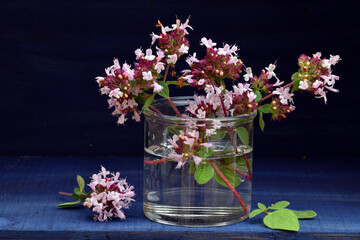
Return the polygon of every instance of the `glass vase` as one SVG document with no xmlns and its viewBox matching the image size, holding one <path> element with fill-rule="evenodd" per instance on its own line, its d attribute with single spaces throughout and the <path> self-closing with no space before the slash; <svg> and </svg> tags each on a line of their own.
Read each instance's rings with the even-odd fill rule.
<svg viewBox="0 0 360 240">
<path fill-rule="evenodd" d="M 180 113 L 186 113 L 185 109 L 189 104 L 187 100 L 193 101 L 193 97 L 175 97 L 170 100 L 165 99 L 157 100 L 152 108 L 147 109 L 144 113 L 145 117 L 144 152 L 144 178 L 143 201 L 144 214 L 150 219 L 156 222 L 173 225 L 197 227 L 226 225 L 238 222 L 246 219 L 251 209 L 252 164 L 253 138 L 253 120 L 256 115 L 256 111 L 250 114 L 233 117 L 211 118 L 193 118 L 177 117 L 175 109 Z"/>
</svg>

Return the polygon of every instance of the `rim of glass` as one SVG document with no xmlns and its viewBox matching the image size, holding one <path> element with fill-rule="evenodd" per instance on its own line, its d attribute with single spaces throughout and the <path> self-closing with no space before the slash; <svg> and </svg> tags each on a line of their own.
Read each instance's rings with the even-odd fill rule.
<svg viewBox="0 0 360 240">
<path fill-rule="evenodd" d="M 147 116 L 155 116 L 165 120 L 172 121 L 224 121 L 236 121 L 242 119 L 252 119 L 252 120 L 256 117 L 257 113 L 257 111 L 256 110 L 249 114 L 244 114 L 236 116 L 229 117 L 213 118 L 196 118 L 190 117 L 182 118 L 184 117 L 172 116 L 163 114 L 159 114 L 149 108 L 144 111 L 144 115 Z M 171 101 L 172 99 L 176 106 L 175 102 L 178 101 L 190 100 L 190 101 L 194 99 L 193 96 L 179 96 L 175 97 L 170 97 Z M 164 102 L 168 102 L 166 98 L 162 98 L 160 99 L 156 99 L 154 102 L 154 106 L 159 105 Z"/>
</svg>

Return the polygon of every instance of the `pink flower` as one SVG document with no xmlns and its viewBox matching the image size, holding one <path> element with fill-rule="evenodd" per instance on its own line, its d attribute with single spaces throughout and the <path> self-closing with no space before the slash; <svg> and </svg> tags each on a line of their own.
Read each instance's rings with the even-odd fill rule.
<svg viewBox="0 0 360 240">
<path fill-rule="evenodd" d="M 245 81 L 248 81 L 253 77 L 252 70 L 250 67 L 247 67 L 246 70 L 246 74 L 243 76 Z"/>
<path fill-rule="evenodd" d="M 154 81 L 152 85 L 150 85 L 154 88 L 154 92 L 161 92 L 163 89 L 163 87 L 156 82 Z"/>
<path fill-rule="evenodd" d="M 307 82 L 303 81 L 300 81 L 299 84 L 299 89 L 306 90 L 307 90 L 309 86 L 308 86 Z"/>
<path fill-rule="evenodd" d="M 177 55 L 175 54 L 171 55 L 168 55 L 167 63 L 170 64 L 175 64 L 177 61 Z"/>
<path fill-rule="evenodd" d="M 279 97 L 281 104 L 286 105 L 288 105 L 288 102 L 293 103 L 292 95 L 293 96 L 295 95 L 292 93 L 290 93 L 290 89 L 289 87 L 284 89 L 284 88 L 280 87 L 282 88 L 278 88 L 274 91 L 273 92 L 274 95 L 279 95 Z"/>
<path fill-rule="evenodd" d="M 151 61 L 155 59 L 155 57 L 156 56 L 152 55 L 152 50 L 151 49 L 147 49 L 146 52 L 146 54 L 145 59 L 149 61 Z"/>
<path fill-rule="evenodd" d="M 119 98 L 123 96 L 123 92 L 121 92 L 119 88 L 117 88 L 115 89 L 110 91 L 109 96 L 110 97 L 112 97 Z"/>
<path fill-rule="evenodd" d="M 184 44 L 182 44 L 178 51 L 178 52 L 183 53 L 183 54 L 188 53 L 189 47 Z"/>
<path fill-rule="evenodd" d="M 144 55 L 141 48 L 139 48 L 135 50 L 136 60 L 137 60 L 143 56 Z"/>
<path fill-rule="evenodd" d="M 152 39 L 151 45 L 153 45 L 158 38 L 159 40 L 159 36 L 153 33 L 149 35 L 153 38 Z"/>
<path fill-rule="evenodd" d="M 130 203 L 135 200 L 131 198 L 135 196 L 135 194 L 133 190 L 133 186 L 128 185 L 125 179 L 119 179 L 120 173 L 117 172 L 116 174 L 112 173 L 110 177 L 108 175 L 111 173 L 101 166 L 101 170 L 99 173 L 92 176 L 92 180 L 89 185 L 93 191 L 90 196 L 85 199 L 84 204 L 87 207 L 98 214 L 94 218 L 94 220 L 104 221 L 111 220 L 116 217 L 122 219 L 126 219 L 122 209 L 130 208 Z"/>
<path fill-rule="evenodd" d="M 194 154 L 193 159 L 196 165 L 200 164 L 202 160 L 202 158 L 198 156 L 196 156 Z"/>
<path fill-rule="evenodd" d="M 165 64 L 163 62 L 159 62 L 155 65 L 154 69 L 157 73 L 161 73 L 161 71 L 165 69 Z"/>
<path fill-rule="evenodd" d="M 149 81 L 153 80 L 153 76 L 151 72 L 152 71 L 147 71 L 149 72 L 142 72 L 143 79 Z"/>
<path fill-rule="evenodd" d="M 194 53 L 192 57 L 191 54 L 186 60 L 186 61 L 190 67 L 192 66 L 194 62 L 197 63 L 200 61 L 196 58 L 196 53 Z"/>
<path fill-rule="evenodd" d="M 213 43 L 211 39 L 206 39 L 204 36 L 202 39 L 201 37 L 201 41 L 200 45 L 203 45 L 207 47 L 208 48 L 213 48 L 211 47 L 216 46 L 216 43 Z"/>
<path fill-rule="evenodd" d="M 275 64 L 271 64 L 267 67 L 264 68 L 267 70 L 267 75 L 268 79 L 271 79 L 273 75 L 274 76 L 276 77 L 276 75 L 274 72 L 274 68 L 275 70 L 276 66 Z"/>
</svg>

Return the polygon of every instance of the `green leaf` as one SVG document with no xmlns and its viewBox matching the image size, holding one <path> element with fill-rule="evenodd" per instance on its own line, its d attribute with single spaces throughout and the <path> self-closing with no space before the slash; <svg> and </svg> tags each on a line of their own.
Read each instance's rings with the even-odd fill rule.
<svg viewBox="0 0 360 240">
<path fill-rule="evenodd" d="M 176 81 L 166 81 L 166 84 L 169 85 L 178 85 L 180 84 Z M 184 86 L 189 86 L 189 84 L 184 82 L 183 85 Z"/>
<path fill-rule="evenodd" d="M 295 215 L 296 215 L 298 219 L 306 219 L 315 218 L 313 217 L 317 216 L 316 212 L 312 211 L 313 210 L 304 211 L 300 211 L 292 210 Z"/>
<path fill-rule="evenodd" d="M 200 156 L 202 158 L 207 158 L 211 156 L 213 152 L 213 149 L 210 148 L 206 149 L 206 147 L 202 146 L 201 146 L 199 150 L 196 153 L 196 155 Z"/>
<path fill-rule="evenodd" d="M 257 204 L 259 209 L 265 210 L 266 208 L 266 206 L 264 204 L 260 203 Z"/>
<path fill-rule="evenodd" d="M 256 209 L 254 210 L 249 214 L 249 218 L 252 218 L 263 212 L 265 212 L 261 209 Z"/>
<path fill-rule="evenodd" d="M 299 229 L 299 224 L 297 216 L 293 212 L 292 210 L 286 209 L 281 209 L 276 211 L 275 211 L 266 215 L 263 221 L 266 226 L 272 229 L 284 230 L 291 231 L 298 231 Z"/>
<path fill-rule="evenodd" d="M 298 81 L 295 81 L 292 89 L 292 92 L 298 91 L 299 89 L 299 84 L 300 80 L 296 80 Z"/>
<path fill-rule="evenodd" d="M 147 99 L 145 97 L 138 95 L 140 96 L 137 96 L 135 97 L 135 101 L 138 103 L 145 104 L 145 103 Z"/>
<path fill-rule="evenodd" d="M 80 195 L 81 193 L 80 188 L 77 187 L 73 189 L 73 191 L 76 195 Z"/>
<path fill-rule="evenodd" d="M 158 94 L 163 97 L 165 98 L 169 98 L 169 90 L 168 86 L 165 82 L 161 81 L 160 81 L 157 83 L 163 87 L 162 91 L 157 93 Z"/>
<path fill-rule="evenodd" d="M 81 198 L 80 195 L 79 195 L 75 193 L 72 194 L 73 199 L 77 200 Z"/>
<path fill-rule="evenodd" d="M 174 125 L 176 126 L 173 126 L 167 127 L 168 132 L 178 135 L 180 134 L 180 130 L 184 130 L 184 127 L 178 126 Z"/>
<path fill-rule="evenodd" d="M 220 168 L 220 170 L 227 179 L 232 185 L 233 187 L 237 187 L 241 182 L 241 181 L 238 174 L 234 171 L 227 168 L 227 167 L 224 166 Z M 221 185 L 225 187 L 228 187 L 216 172 L 215 175 L 215 180 Z"/>
<path fill-rule="evenodd" d="M 143 104 L 142 112 L 144 112 L 147 108 L 148 110 L 148 108 L 153 101 L 156 94 L 157 93 L 153 93 L 146 101 L 144 105 Z"/>
<path fill-rule="evenodd" d="M 79 175 L 77 175 L 77 181 L 80 189 L 80 193 L 84 190 L 85 184 L 84 179 Z"/>
<path fill-rule="evenodd" d="M 263 112 L 261 111 L 259 111 L 259 125 L 262 131 L 264 131 L 265 123 L 263 119 Z"/>
<path fill-rule="evenodd" d="M 289 205 L 291 204 L 287 201 L 280 201 L 276 203 L 271 205 L 269 208 L 270 209 L 282 209 L 288 206 Z"/>
<path fill-rule="evenodd" d="M 262 97 L 262 95 L 260 91 L 258 90 L 256 90 L 255 93 L 256 95 L 255 102 L 259 101 Z"/>
<path fill-rule="evenodd" d="M 80 204 L 80 200 L 77 200 L 79 201 L 65 203 L 57 205 L 57 207 L 64 208 L 68 208 L 76 206 L 79 202 Z"/>
<path fill-rule="evenodd" d="M 219 130 L 216 131 L 216 135 L 215 135 L 208 137 L 211 139 L 216 139 L 220 140 L 224 138 L 226 136 L 227 132 L 219 129 Z"/>
<path fill-rule="evenodd" d="M 236 165 L 247 169 L 247 166 L 245 158 L 242 156 L 238 156 L 236 160 Z M 253 160 L 252 158 L 248 158 L 249 165 L 252 166 L 252 162 Z"/>
<path fill-rule="evenodd" d="M 298 75 L 300 73 L 297 72 L 293 74 L 292 73 L 291 80 L 294 81 L 299 81 L 300 79 Z"/>
<path fill-rule="evenodd" d="M 271 113 L 271 111 L 270 104 L 265 104 L 263 105 L 258 108 L 261 112 L 266 113 Z"/>
<path fill-rule="evenodd" d="M 214 171 L 213 167 L 209 164 L 199 164 L 196 168 L 194 175 L 195 179 L 196 180 L 198 184 L 204 184 L 208 182 L 214 175 Z"/>
<path fill-rule="evenodd" d="M 238 127 L 237 130 L 238 135 L 242 142 L 246 145 L 250 144 L 249 143 L 249 134 L 247 130 L 245 129 L 247 128 L 242 127 Z"/>
</svg>

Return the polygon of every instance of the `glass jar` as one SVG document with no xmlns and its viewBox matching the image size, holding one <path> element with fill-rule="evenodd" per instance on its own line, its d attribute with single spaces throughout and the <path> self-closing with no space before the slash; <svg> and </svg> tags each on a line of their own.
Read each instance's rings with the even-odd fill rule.
<svg viewBox="0 0 360 240">
<path fill-rule="evenodd" d="M 144 180 L 143 199 L 144 213 L 150 219 L 157 222 L 172 225 L 198 227 L 228 225 L 246 219 L 251 209 L 251 204 L 253 133 L 253 120 L 256 115 L 256 111 L 250 114 L 233 117 L 213 118 L 181 118 L 176 116 L 174 108 L 166 98 L 154 102 L 154 107 L 145 111 L 144 166 Z M 193 97 L 173 97 L 172 102 L 180 113 L 184 113 L 188 103 L 187 99 L 193 101 Z"/>
</svg>

